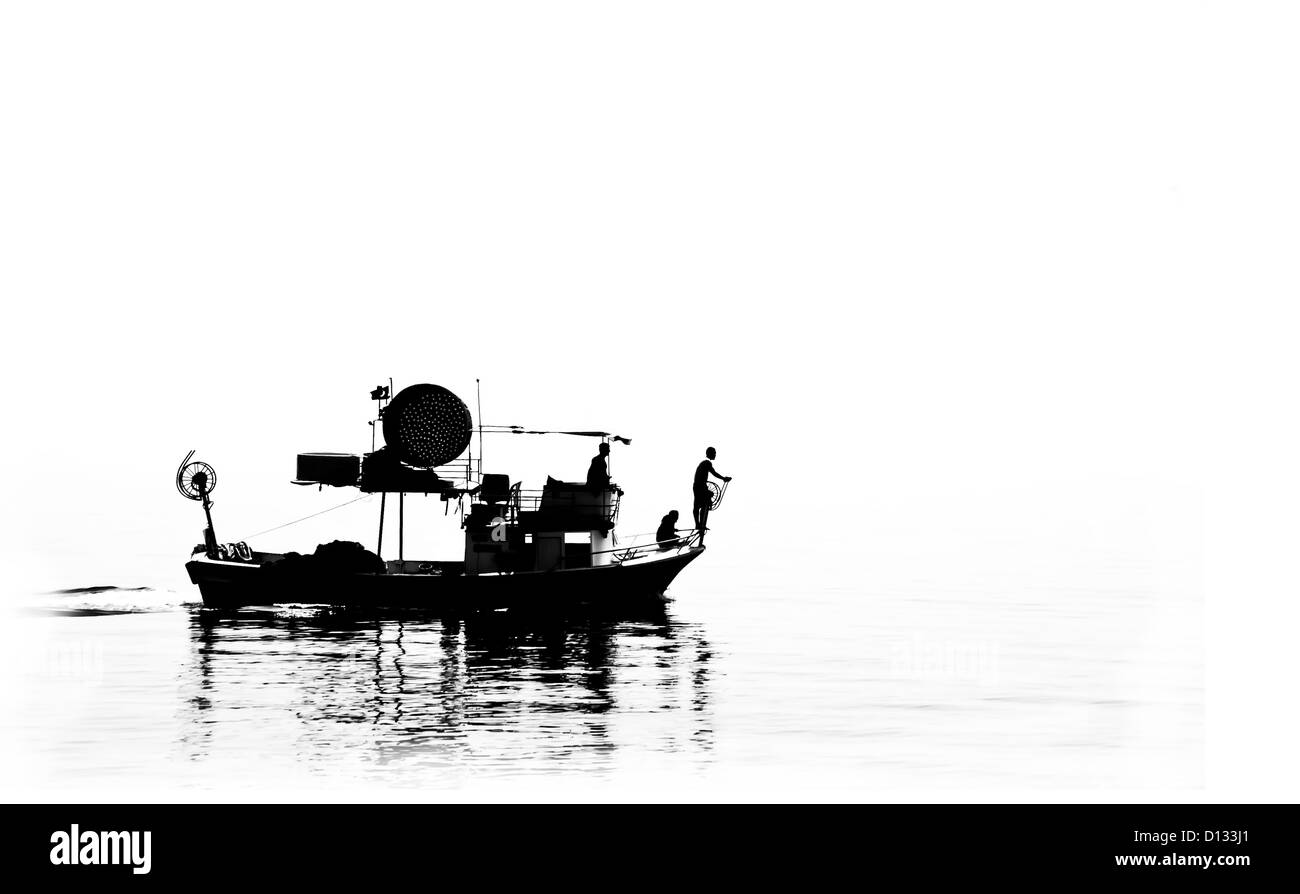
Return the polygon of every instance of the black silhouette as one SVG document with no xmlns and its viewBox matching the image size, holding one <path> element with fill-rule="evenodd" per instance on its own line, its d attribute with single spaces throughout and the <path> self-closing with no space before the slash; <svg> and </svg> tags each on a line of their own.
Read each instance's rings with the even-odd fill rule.
<svg viewBox="0 0 1300 894">
<path fill-rule="evenodd" d="M 586 485 L 593 490 L 604 490 L 610 486 L 611 478 L 608 469 L 607 459 L 610 452 L 610 447 L 608 443 L 601 443 L 598 453 L 591 461 L 587 474 Z"/>
<path fill-rule="evenodd" d="M 621 548 L 609 538 L 617 523 L 623 491 L 611 481 L 611 441 L 629 444 L 629 439 L 598 430 L 556 432 L 479 424 L 477 457 L 471 446 L 475 429 L 467 405 L 448 389 L 432 384 L 411 385 L 393 394 L 391 383 L 370 392 L 379 405 L 372 421 L 372 451 L 363 454 L 319 452 L 299 453 L 294 484 L 358 488 L 360 497 L 252 535 L 270 533 L 378 494 L 379 523 L 374 552 L 356 543 L 326 545 L 312 555 L 258 551 L 243 541 L 220 545 L 212 532 L 210 493 L 216 480 L 210 466 L 185 459 L 177 473 L 177 489 L 188 498 L 202 503 L 208 525 L 203 542 L 185 567 L 210 609 L 302 601 L 306 593 L 316 603 L 386 609 L 419 608 L 452 616 L 497 610 L 544 607 L 549 613 L 597 603 L 626 607 L 659 600 L 680 571 L 702 553 L 693 537 L 678 536 L 673 511 L 661 550 L 641 539 L 640 548 Z M 481 445 L 485 434 L 563 434 L 601 439 L 583 482 L 548 481 L 540 490 L 528 489 L 503 471 L 484 472 Z M 464 532 L 463 552 L 441 559 L 404 557 L 406 497 L 412 493 L 438 497 L 444 515 L 457 519 Z M 716 507 L 722 493 L 709 477 L 723 478 L 706 461 L 697 477 L 697 525 L 708 528 L 698 506 Z M 384 561 L 386 498 L 391 494 L 397 498 L 396 560 Z M 376 429 L 382 430 L 384 446 L 375 447 Z"/>
<path fill-rule="evenodd" d="M 667 550 L 677 547 L 680 542 L 676 534 L 676 526 L 679 516 L 678 510 L 673 509 L 663 517 L 656 533 L 656 539 L 660 550 Z"/>
<path fill-rule="evenodd" d="M 706 451 L 706 459 L 700 462 L 695 471 L 693 486 L 693 515 L 696 527 L 701 532 L 700 545 L 703 545 L 703 532 L 707 530 L 707 518 L 714 498 L 709 486 L 708 478 L 710 475 L 728 483 L 732 478 L 720 474 L 714 469 L 712 462 L 716 457 L 716 451 L 714 447 L 708 447 Z"/>
<path fill-rule="evenodd" d="M 207 523 L 204 533 L 203 549 L 208 558 L 215 560 L 218 556 L 218 548 L 211 513 L 212 504 L 210 495 L 216 484 L 215 470 L 207 463 L 200 461 L 190 462 L 195 452 L 191 449 L 178 467 L 175 481 L 178 492 L 188 499 L 201 502 Z"/>
<path fill-rule="evenodd" d="M 352 574 L 383 574 L 386 568 L 380 557 L 357 542 L 336 540 L 316 547 L 314 552 L 305 556 L 293 551 L 264 564 L 265 578 L 270 586 L 299 587 L 305 590 L 323 586 L 340 576 Z"/>
<path fill-rule="evenodd" d="M 430 468 L 447 464 L 456 459 L 469 447 L 473 428 L 469 409 L 462 400 L 450 391 L 438 385 L 421 384 L 407 387 L 397 394 L 384 409 L 382 425 L 385 442 L 392 448 L 397 460 L 418 467 Z"/>
</svg>

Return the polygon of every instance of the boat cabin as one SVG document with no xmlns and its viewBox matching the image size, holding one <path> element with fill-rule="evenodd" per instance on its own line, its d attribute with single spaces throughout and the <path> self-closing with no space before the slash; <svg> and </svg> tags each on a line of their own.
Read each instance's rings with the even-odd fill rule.
<svg viewBox="0 0 1300 894">
<path fill-rule="evenodd" d="M 380 405 L 379 418 L 388 445 L 363 455 L 335 453 L 299 453 L 295 485 L 354 486 L 364 493 L 381 494 L 380 524 L 377 551 L 382 560 L 387 495 L 398 495 L 398 559 L 384 561 L 390 573 L 486 574 L 577 569 L 608 565 L 614 552 L 613 537 L 622 491 L 614 485 L 597 486 L 548 478 L 541 490 L 527 490 L 507 475 L 481 472 L 483 426 L 479 428 L 479 459 L 475 466 L 468 413 L 456 397 L 437 386 L 415 386 L 400 393 L 390 405 Z M 404 506 L 407 493 L 431 494 L 455 503 L 463 514 L 464 554 L 461 562 L 404 559 Z M 602 445 L 614 437 L 604 432 L 564 432 L 600 438 Z M 423 388 L 410 400 L 407 393 Z"/>
</svg>

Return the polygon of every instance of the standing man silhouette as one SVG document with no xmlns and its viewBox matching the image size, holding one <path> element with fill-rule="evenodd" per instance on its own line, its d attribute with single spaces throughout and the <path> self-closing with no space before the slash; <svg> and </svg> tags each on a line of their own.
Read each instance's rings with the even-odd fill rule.
<svg viewBox="0 0 1300 894">
<path fill-rule="evenodd" d="M 707 530 L 707 519 L 712 499 L 712 495 L 708 487 L 708 476 L 711 475 L 725 482 L 731 481 L 730 477 L 719 474 L 713 467 L 712 462 L 716 457 L 716 449 L 709 446 L 706 451 L 706 459 L 700 462 L 695 471 L 693 486 L 694 501 L 693 506 L 693 514 L 696 527 L 700 532 L 700 545 L 703 546 L 703 532 Z"/>
</svg>

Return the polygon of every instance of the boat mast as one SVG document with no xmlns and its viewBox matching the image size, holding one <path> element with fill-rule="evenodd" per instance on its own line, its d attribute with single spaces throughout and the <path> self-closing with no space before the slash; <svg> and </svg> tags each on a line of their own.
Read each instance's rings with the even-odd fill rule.
<svg viewBox="0 0 1300 894">
<path fill-rule="evenodd" d="M 376 419 L 370 422 L 372 433 L 372 455 L 375 449 L 375 430 L 382 420 L 384 411 L 391 398 L 393 381 L 390 376 L 388 387 L 380 386 L 371 392 L 372 399 L 378 402 Z M 386 492 L 381 492 L 381 501 L 379 525 L 376 554 L 382 561 L 382 550 L 386 503 Z"/>
</svg>

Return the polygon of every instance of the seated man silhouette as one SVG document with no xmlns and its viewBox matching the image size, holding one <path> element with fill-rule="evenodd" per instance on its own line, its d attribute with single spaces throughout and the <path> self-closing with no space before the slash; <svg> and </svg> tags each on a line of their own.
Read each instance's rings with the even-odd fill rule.
<svg viewBox="0 0 1300 894">
<path fill-rule="evenodd" d="M 596 456 L 592 458 L 587 474 L 586 483 L 587 487 L 594 491 L 601 491 L 611 487 L 611 479 L 608 469 L 607 458 L 610 452 L 610 447 L 608 443 L 602 443 Z"/>
<path fill-rule="evenodd" d="M 656 532 L 656 538 L 659 550 L 667 550 L 679 546 L 679 541 L 676 531 L 676 526 L 679 516 L 679 512 L 675 509 L 664 515 Z"/>
<path fill-rule="evenodd" d="M 700 462 L 695 472 L 693 484 L 693 514 L 696 527 L 701 533 L 700 544 L 703 545 L 703 531 L 707 530 L 707 517 L 712 501 L 712 494 L 708 487 L 708 476 L 711 475 L 725 482 L 730 481 L 730 477 L 721 475 L 713 467 L 712 462 L 716 457 L 716 449 L 709 446 L 706 451 L 706 459 Z"/>
</svg>

